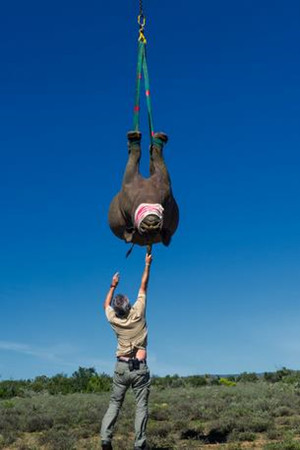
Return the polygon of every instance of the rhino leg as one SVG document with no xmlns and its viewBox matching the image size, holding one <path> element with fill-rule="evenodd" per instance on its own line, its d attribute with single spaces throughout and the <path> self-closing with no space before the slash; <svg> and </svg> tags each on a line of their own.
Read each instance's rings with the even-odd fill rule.
<svg viewBox="0 0 300 450">
<path fill-rule="evenodd" d="M 164 145 L 167 141 L 167 136 L 162 133 L 156 133 L 154 136 L 154 141 L 150 148 L 150 177 L 155 175 L 159 177 L 163 184 L 167 184 L 169 187 L 171 182 L 170 178 L 163 156 L 163 149 Z"/>
<path fill-rule="evenodd" d="M 161 238 L 164 245 L 168 246 L 171 242 L 171 238 L 177 228 L 179 220 L 179 211 L 178 206 L 173 196 L 171 188 L 171 180 L 163 156 L 163 149 L 164 145 L 167 141 L 167 136 L 162 133 L 156 133 L 154 136 L 153 143 L 150 154 L 150 174 L 155 183 L 156 187 L 160 189 L 163 207 L 165 208 L 163 226 L 161 233 Z"/>
<path fill-rule="evenodd" d="M 132 182 L 135 176 L 139 174 L 139 163 L 141 155 L 141 144 L 140 146 L 141 138 L 141 133 L 137 132 L 128 132 L 128 150 L 129 154 L 128 159 L 123 178 L 123 185 L 127 184 Z"/>
</svg>

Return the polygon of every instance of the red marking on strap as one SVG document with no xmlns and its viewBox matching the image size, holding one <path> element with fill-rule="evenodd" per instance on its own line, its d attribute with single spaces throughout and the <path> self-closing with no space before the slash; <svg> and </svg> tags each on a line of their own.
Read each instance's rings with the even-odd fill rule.
<svg viewBox="0 0 300 450">
<path fill-rule="evenodd" d="M 150 96 L 150 90 L 146 90 L 146 96 Z"/>
<path fill-rule="evenodd" d="M 154 136 L 155 132 L 153 131 L 151 132 L 152 138 Z"/>
<path fill-rule="evenodd" d="M 138 75 L 139 80 L 140 79 L 142 79 L 142 74 L 140 72 Z"/>
<path fill-rule="evenodd" d="M 135 107 L 134 105 L 134 111 L 137 112 L 141 109 L 140 108 L 137 104 Z"/>
</svg>

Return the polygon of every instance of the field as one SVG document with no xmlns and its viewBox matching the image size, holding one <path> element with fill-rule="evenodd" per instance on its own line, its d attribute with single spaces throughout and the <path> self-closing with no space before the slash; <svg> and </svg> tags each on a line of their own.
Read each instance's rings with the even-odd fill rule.
<svg viewBox="0 0 300 450">
<path fill-rule="evenodd" d="M 193 386 L 189 383 L 184 383 L 180 377 L 166 378 L 162 381 L 154 378 L 150 399 L 150 416 L 148 426 L 149 445 L 152 450 L 167 449 L 204 449 L 209 448 L 235 450 L 245 448 L 252 448 L 268 450 L 285 449 L 300 449 L 300 389 L 299 382 L 268 382 L 264 379 L 237 383 L 224 378 L 215 383 Z M 81 449 L 92 450 L 100 448 L 99 430 L 101 419 L 107 407 L 109 399 L 109 392 L 87 393 L 51 394 L 45 391 L 37 392 L 25 390 L 22 396 L 14 396 L 0 400 L 0 448 L 5 449 L 34 450 L 62 450 Z M 133 446 L 134 399 L 132 395 L 129 391 L 119 418 L 114 441 L 114 450 L 130 450 Z"/>
</svg>

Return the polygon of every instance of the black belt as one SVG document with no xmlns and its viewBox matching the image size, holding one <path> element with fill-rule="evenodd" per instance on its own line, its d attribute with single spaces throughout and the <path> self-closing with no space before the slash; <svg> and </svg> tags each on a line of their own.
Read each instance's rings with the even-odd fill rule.
<svg viewBox="0 0 300 450">
<path fill-rule="evenodd" d="M 128 359 L 124 359 L 121 357 L 117 357 L 117 361 L 122 362 L 128 363 L 129 365 L 129 362 L 134 360 L 135 359 L 137 358 L 130 358 L 127 360 Z M 140 362 L 138 363 L 145 363 L 145 365 L 147 361 L 145 360 L 147 359 L 139 360 L 141 359 L 136 359 Z"/>
<path fill-rule="evenodd" d="M 146 359 L 140 360 L 136 358 L 131 358 L 127 360 L 122 358 L 123 357 L 119 357 L 116 359 L 120 362 L 123 362 L 127 364 L 128 364 L 128 368 L 130 372 L 133 371 L 138 370 L 140 369 L 140 365 L 146 363 Z"/>
</svg>

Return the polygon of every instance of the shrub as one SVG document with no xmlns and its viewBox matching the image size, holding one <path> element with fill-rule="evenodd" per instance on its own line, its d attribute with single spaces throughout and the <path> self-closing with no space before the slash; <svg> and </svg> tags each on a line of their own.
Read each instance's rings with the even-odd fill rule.
<svg viewBox="0 0 300 450">
<path fill-rule="evenodd" d="M 280 406 L 276 408 L 273 413 L 275 417 L 290 416 L 294 414 L 294 410 L 287 406 Z"/>
<path fill-rule="evenodd" d="M 219 383 L 220 385 L 227 386 L 236 386 L 236 382 L 232 381 L 227 378 L 220 378 Z"/>
<path fill-rule="evenodd" d="M 255 416 L 253 417 L 245 418 L 243 425 L 244 430 L 240 430 L 242 431 L 263 432 L 267 431 L 268 429 L 273 428 L 273 423 L 271 419 L 267 417 Z"/>
<path fill-rule="evenodd" d="M 0 382 L 0 398 L 7 399 L 12 398 L 18 396 L 22 396 L 24 395 L 24 391 L 27 385 L 27 381 L 20 381 L 7 380 Z"/>
<path fill-rule="evenodd" d="M 14 409 L 5 409 L 1 411 L 0 418 L 0 433 L 4 434 L 11 431 L 15 431 L 20 429 L 20 422 L 21 420 L 20 416 L 20 412 L 13 408 Z"/>
<path fill-rule="evenodd" d="M 150 449 L 165 450 L 173 450 L 177 448 L 175 438 L 172 436 L 168 436 L 167 438 L 163 438 L 159 436 L 153 436 L 149 435 L 149 439 L 148 440 L 150 445 Z M 124 450 L 128 450 L 128 444 L 127 447 L 124 447 Z"/>
<path fill-rule="evenodd" d="M 264 375 L 264 379 L 269 382 L 274 383 L 284 380 L 286 377 L 287 379 L 295 373 L 295 371 L 293 371 L 284 367 L 283 368 L 275 372 L 265 372 Z"/>
<path fill-rule="evenodd" d="M 267 431 L 266 435 L 268 439 L 273 440 L 278 440 L 282 439 L 283 435 L 283 434 L 282 430 L 273 428 Z"/>
<path fill-rule="evenodd" d="M 208 384 L 207 379 L 205 376 L 201 376 L 197 375 L 198 376 L 190 376 L 186 378 L 186 382 L 189 386 L 194 387 L 200 387 L 205 386 Z"/>
<path fill-rule="evenodd" d="M 237 379 L 238 382 L 257 382 L 259 379 L 256 373 L 250 373 L 244 372 L 238 376 Z"/>
<path fill-rule="evenodd" d="M 159 404 L 158 404 L 151 408 L 150 411 L 149 418 L 156 421 L 165 421 L 169 419 L 169 413 L 168 408 L 163 406 Z"/>
<path fill-rule="evenodd" d="M 284 377 L 283 377 L 282 381 L 285 383 L 290 384 L 294 384 L 298 386 L 300 382 L 300 371 L 293 371 L 292 373 L 288 374 Z"/>
<path fill-rule="evenodd" d="M 166 438 L 170 433 L 172 429 L 172 425 L 168 422 L 164 422 L 157 425 L 149 430 L 149 436 L 154 436 L 162 438 Z"/>
<path fill-rule="evenodd" d="M 67 375 L 63 374 L 58 374 L 53 377 L 50 380 L 47 387 L 49 393 L 53 395 L 62 394 L 68 394 L 73 392 L 72 380 L 67 377 Z"/>
<path fill-rule="evenodd" d="M 95 375 L 90 378 L 87 385 L 86 390 L 88 392 L 98 392 L 98 393 L 102 392 L 106 392 L 110 391 L 111 385 L 111 377 L 105 374 L 101 374 L 103 375 Z"/>
<path fill-rule="evenodd" d="M 252 432 L 246 431 L 240 432 L 234 431 L 230 434 L 229 439 L 229 440 L 234 441 L 239 441 L 241 442 L 246 441 L 253 442 L 257 438 L 256 434 Z"/>
<path fill-rule="evenodd" d="M 53 418 L 48 415 L 43 414 L 40 414 L 29 417 L 28 421 L 26 425 L 25 431 L 32 432 L 36 432 L 45 430 L 49 429 L 53 426 L 54 422 Z"/>
<path fill-rule="evenodd" d="M 74 434 L 67 430 L 63 428 L 54 427 L 50 430 L 43 433 L 39 440 L 41 445 L 47 445 L 52 450 L 73 450 L 75 447 L 75 442 L 76 440 Z"/>
<path fill-rule="evenodd" d="M 42 392 L 47 390 L 49 383 L 50 379 L 46 376 L 37 376 L 32 382 L 30 386 L 31 389 L 35 392 Z"/>
<path fill-rule="evenodd" d="M 226 445 L 226 449 L 229 450 L 241 450 L 242 448 L 241 444 L 239 443 L 229 443 L 227 447 Z"/>
<path fill-rule="evenodd" d="M 291 440 L 287 440 L 276 443 L 272 443 L 266 444 L 263 448 L 263 450 L 300 450 L 300 442 Z"/>
<path fill-rule="evenodd" d="M 73 388 L 73 392 L 86 392 L 90 381 L 93 377 L 97 376 L 97 372 L 96 372 L 95 368 L 87 368 L 79 367 L 79 369 L 73 373 L 71 381 L 72 383 Z"/>
<path fill-rule="evenodd" d="M 10 430 L 7 432 L 2 433 L 4 434 L 0 434 L 0 449 L 6 449 L 7 447 L 8 446 L 12 444 L 17 440 L 18 436 L 19 435 L 15 432 L 11 430 Z"/>
<path fill-rule="evenodd" d="M 159 389 L 176 388 L 183 387 L 185 384 L 184 378 L 179 376 L 179 375 L 174 374 L 176 375 L 169 376 L 171 375 L 168 375 L 164 377 L 152 376 L 151 383 L 153 387 L 158 387 Z"/>
</svg>

